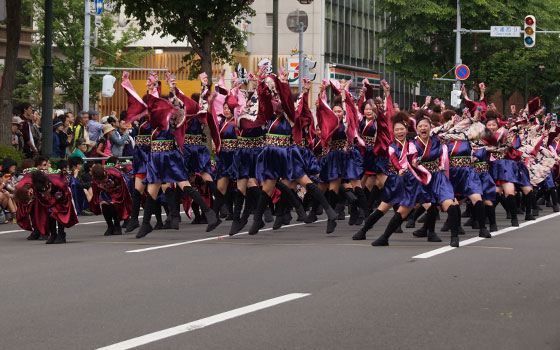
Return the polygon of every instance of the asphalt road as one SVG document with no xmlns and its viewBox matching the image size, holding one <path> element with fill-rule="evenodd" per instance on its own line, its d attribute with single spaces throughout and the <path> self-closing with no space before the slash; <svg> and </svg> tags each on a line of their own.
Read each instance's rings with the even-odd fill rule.
<svg viewBox="0 0 560 350">
<path fill-rule="evenodd" d="M 81 218 L 82 223 L 68 231 L 68 245 L 48 245 L 24 240 L 27 235 L 12 224 L 0 226 L 0 349 L 97 349 L 117 344 L 111 349 L 126 349 L 128 344 L 142 344 L 139 349 L 560 349 L 560 281 L 559 274 L 560 218 L 547 207 L 537 221 L 515 230 L 505 230 L 492 239 L 472 240 L 476 232 L 470 229 L 460 240 L 471 244 L 455 249 L 434 250 L 448 245 L 449 234 L 441 234 L 444 243 L 435 244 L 413 237 L 409 228 L 391 238 L 390 247 L 371 247 L 370 242 L 380 234 L 391 216 L 391 212 L 369 233 L 367 241 L 356 242 L 349 239 L 357 229 L 339 221 L 337 232 L 325 235 L 325 222 L 264 231 L 255 236 L 242 235 L 217 239 L 229 231 L 229 221 L 210 233 L 204 233 L 205 226 L 189 224 L 184 216 L 180 231 L 156 231 L 139 241 L 132 234 L 104 238 L 102 217 Z M 498 210 L 499 229 L 508 228 L 504 211 Z M 432 256 L 424 258 L 417 257 L 426 253 Z"/>
</svg>

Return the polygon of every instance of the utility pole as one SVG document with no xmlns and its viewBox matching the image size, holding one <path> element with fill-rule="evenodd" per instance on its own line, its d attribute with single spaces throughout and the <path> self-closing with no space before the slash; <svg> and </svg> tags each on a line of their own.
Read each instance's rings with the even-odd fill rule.
<svg viewBox="0 0 560 350">
<path fill-rule="evenodd" d="M 272 63 L 272 71 L 276 74 L 278 70 L 278 18 L 279 4 L 279 0 L 273 0 L 273 32 Z"/>
<path fill-rule="evenodd" d="M 302 83 L 304 68 L 303 66 L 304 64 L 303 39 L 304 28 L 304 24 L 300 21 L 299 12 L 299 8 L 297 11 L 297 18 L 299 37 L 299 52 L 298 50 L 299 58 L 298 83 L 298 92 L 301 93 L 302 91 Z"/>
<path fill-rule="evenodd" d="M 53 135 L 53 114 L 53 98 L 54 90 L 52 56 L 52 43 L 53 21 L 53 0 L 45 0 L 45 4 L 44 45 L 44 61 L 43 70 L 42 103 L 42 154 L 49 157 L 52 155 Z"/>
<path fill-rule="evenodd" d="M 456 55 L 455 59 L 456 63 L 456 67 L 462 64 L 461 55 L 461 19 L 460 4 L 460 0 L 457 0 L 457 11 L 456 30 L 457 28 L 456 35 Z M 455 90 L 459 90 L 460 88 L 460 83 L 459 79 L 456 78 L 456 82 Z"/>
<path fill-rule="evenodd" d="M 89 90 L 90 68 L 90 43 L 91 39 L 90 35 L 91 29 L 91 16 L 90 18 L 91 5 L 90 0 L 84 0 L 85 5 L 84 10 L 85 19 L 84 26 L 84 64 L 83 99 L 83 103 L 82 110 L 87 111 L 89 110 Z"/>
</svg>

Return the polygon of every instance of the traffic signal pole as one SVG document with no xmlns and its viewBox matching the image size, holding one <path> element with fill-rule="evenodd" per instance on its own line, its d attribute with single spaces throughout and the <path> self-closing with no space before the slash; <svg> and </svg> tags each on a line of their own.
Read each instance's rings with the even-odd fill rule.
<svg viewBox="0 0 560 350">
<path fill-rule="evenodd" d="M 304 62 L 303 41 L 304 25 L 300 22 L 299 17 L 299 8 L 297 11 L 298 33 L 299 31 L 299 52 L 298 50 L 299 58 L 298 79 L 298 93 L 300 93 L 301 95 L 302 89 L 302 83 L 304 68 Z"/>
<path fill-rule="evenodd" d="M 90 71 L 90 41 L 91 39 L 90 35 L 91 31 L 91 19 L 90 14 L 91 4 L 90 0 L 84 0 L 84 14 L 85 18 L 84 25 L 84 62 L 83 91 L 82 106 L 82 110 L 87 111 L 89 110 L 89 99 L 90 91 L 89 93 Z"/>
</svg>

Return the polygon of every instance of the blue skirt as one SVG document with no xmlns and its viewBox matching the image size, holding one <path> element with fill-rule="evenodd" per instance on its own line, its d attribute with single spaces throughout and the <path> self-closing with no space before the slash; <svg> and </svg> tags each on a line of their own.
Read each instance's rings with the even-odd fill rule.
<svg viewBox="0 0 560 350">
<path fill-rule="evenodd" d="M 389 160 L 387 157 L 377 156 L 375 160 L 375 164 L 377 169 L 377 173 L 384 173 L 385 175 L 389 175 L 392 173 L 388 170 L 389 166 Z"/>
<path fill-rule="evenodd" d="M 216 178 L 218 179 L 226 177 L 232 179 L 237 179 L 237 173 L 235 161 L 235 156 L 236 150 L 221 150 L 216 157 Z"/>
<path fill-rule="evenodd" d="M 473 194 L 482 194 L 482 187 L 479 176 L 476 171 L 473 167 L 450 167 L 450 177 L 449 179 L 452 185 L 455 194 L 459 196 L 467 197 Z"/>
<path fill-rule="evenodd" d="M 147 179 L 148 183 L 154 183 L 158 182 L 169 183 L 175 183 L 188 180 L 188 169 L 182 154 L 177 150 L 172 151 L 156 152 L 151 152 L 147 168 Z"/>
<path fill-rule="evenodd" d="M 382 194 L 382 201 L 386 203 L 395 204 L 405 207 L 414 207 L 418 201 L 418 197 L 422 194 L 422 190 L 420 182 L 416 180 L 412 174 L 406 172 L 402 177 L 392 172 L 387 178 L 385 182 Z"/>
<path fill-rule="evenodd" d="M 298 148 L 304 163 L 304 169 L 307 175 L 311 177 L 320 174 L 321 170 L 321 167 L 317 159 L 311 150 L 306 147 L 302 147 L 304 148 Z"/>
<path fill-rule="evenodd" d="M 555 188 L 556 187 L 554 182 L 553 173 L 552 171 L 539 185 L 538 183 L 538 187 L 542 188 L 547 189 Z"/>
<path fill-rule="evenodd" d="M 501 159 L 490 162 L 490 174 L 494 180 L 496 182 L 500 181 L 504 182 L 508 182 L 516 184 L 520 186 L 530 186 L 528 171 L 523 163 L 507 159 Z"/>
<path fill-rule="evenodd" d="M 260 181 L 264 181 L 270 179 L 277 179 L 296 180 L 306 175 L 304 167 L 304 162 L 296 146 L 285 147 L 271 146 L 265 146 L 257 158 L 256 171 L 257 179 Z"/>
<path fill-rule="evenodd" d="M 449 180 L 446 176 L 442 171 L 437 171 L 439 172 L 431 173 L 432 177 L 430 183 L 426 185 L 422 185 L 422 190 L 420 196 L 419 194 L 418 203 L 440 203 L 446 200 L 455 198 L 454 191 L 452 186 Z"/>
<path fill-rule="evenodd" d="M 147 174 L 147 169 L 146 165 L 148 162 L 150 150 L 150 146 L 136 146 L 133 151 L 133 167 L 131 173 L 132 175 L 141 174 Z"/>
<path fill-rule="evenodd" d="M 256 169 L 257 159 L 258 155 L 262 152 L 262 148 L 242 148 L 236 150 L 234 159 L 235 165 L 237 172 L 237 179 L 243 179 L 256 178 Z"/>
<path fill-rule="evenodd" d="M 496 185 L 494 180 L 491 175 L 487 172 L 482 172 L 478 174 L 482 187 L 482 198 L 483 200 L 494 201 L 496 200 Z"/>
<path fill-rule="evenodd" d="M 191 172 L 196 173 L 207 173 L 211 175 L 214 175 L 211 168 L 211 156 L 209 151 L 207 147 L 203 145 L 183 145 L 183 152 L 185 165 L 187 169 Z"/>
<path fill-rule="evenodd" d="M 351 149 L 346 152 L 342 150 L 330 151 L 321 159 L 322 167 L 320 174 L 321 181 L 331 181 L 336 179 L 351 180 L 359 180 L 363 172 L 363 160 L 359 151 L 355 149 Z"/>
</svg>

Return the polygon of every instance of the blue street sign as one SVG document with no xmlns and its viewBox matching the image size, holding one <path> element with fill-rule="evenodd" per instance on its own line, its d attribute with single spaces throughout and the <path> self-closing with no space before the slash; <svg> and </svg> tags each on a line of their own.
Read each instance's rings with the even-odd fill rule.
<svg viewBox="0 0 560 350">
<path fill-rule="evenodd" d="M 97 15 L 101 15 L 101 14 L 103 11 L 103 0 L 95 0 L 95 10 Z"/>
</svg>

